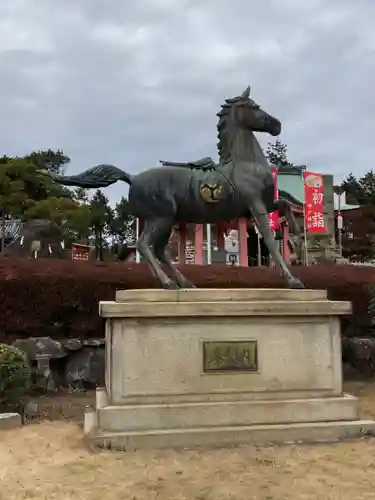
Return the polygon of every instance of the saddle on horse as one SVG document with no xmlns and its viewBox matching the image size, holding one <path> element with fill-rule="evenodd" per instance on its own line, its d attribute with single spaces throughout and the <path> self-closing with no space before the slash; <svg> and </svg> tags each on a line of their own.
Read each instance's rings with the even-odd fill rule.
<svg viewBox="0 0 375 500">
<path fill-rule="evenodd" d="M 193 169 L 208 170 L 216 168 L 216 165 L 211 157 L 205 157 L 196 161 L 186 162 L 171 162 L 167 161 L 159 160 L 160 162 L 163 166 L 180 167 Z"/>
</svg>

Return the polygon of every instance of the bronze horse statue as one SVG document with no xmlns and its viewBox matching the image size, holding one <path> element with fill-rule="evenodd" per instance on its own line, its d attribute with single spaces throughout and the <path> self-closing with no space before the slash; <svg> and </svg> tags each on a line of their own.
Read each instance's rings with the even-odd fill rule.
<svg viewBox="0 0 375 500">
<path fill-rule="evenodd" d="M 299 229 L 287 200 L 274 201 L 274 183 L 272 175 L 272 167 L 268 162 L 253 132 L 265 132 L 277 137 L 281 131 L 281 122 L 261 109 L 250 97 L 250 86 L 239 96 L 226 100 L 217 116 L 219 164 L 217 165 L 209 158 L 187 163 L 162 162 L 163 166 L 147 170 L 132 176 L 114 165 L 99 165 L 75 176 L 51 176 L 59 184 L 89 188 L 106 187 L 120 180 L 130 184 L 129 199 L 134 216 L 144 220 L 144 228 L 137 242 L 137 248 L 165 289 L 190 288 L 195 286 L 172 263 L 168 247 L 172 227 L 176 222 L 199 223 L 213 223 L 238 219 L 244 217 L 254 220 L 274 261 L 279 268 L 289 288 L 303 288 L 303 284 L 293 276 L 281 255 L 268 222 L 268 214 L 276 209 L 287 218 L 291 231 L 299 237 Z M 165 265 L 173 279 L 164 272 L 160 263 Z"/>
</svg>

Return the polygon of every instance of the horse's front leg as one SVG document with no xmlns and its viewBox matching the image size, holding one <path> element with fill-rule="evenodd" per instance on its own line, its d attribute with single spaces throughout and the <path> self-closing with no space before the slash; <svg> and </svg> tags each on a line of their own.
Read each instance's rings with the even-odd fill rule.
<svg viewBox="0 0 375 500">
<path fill-rule="evenodd" d="M 269 227 L 268 217 L 268 213 L 263 202 L 258 199 L 250 201 L 249 207 L 254 219 L 268 249 L 275 263 L 279 268 L 289 288 L 298 289 L 302 289 L 304 287 L 300 280 L 292 275 L 289 269 L 281 255 L 277 244 Z"/>
</svg>

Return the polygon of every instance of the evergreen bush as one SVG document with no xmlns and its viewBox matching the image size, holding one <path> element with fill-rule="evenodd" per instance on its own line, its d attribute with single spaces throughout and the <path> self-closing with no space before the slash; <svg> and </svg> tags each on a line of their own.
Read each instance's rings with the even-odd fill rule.
<svg viewBox="0 0 375 500">
<path fill-rule="evenodd" d="M 0 411 L 15 410 L 20 410 L 23 406 L 23 400 L 25 395 L 30 388 L 31 384 L 31 368 L 26 357 L 25 353 L 12 345 L 0 344 Z"/>
</svg>

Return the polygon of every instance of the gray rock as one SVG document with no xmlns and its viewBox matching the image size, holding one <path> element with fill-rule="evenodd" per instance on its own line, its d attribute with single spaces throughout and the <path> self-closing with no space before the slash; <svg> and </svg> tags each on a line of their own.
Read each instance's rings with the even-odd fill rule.
<svg viewBox="0 0 375 500">
<path fill-rule="evenodd" d="M 88 339 L 83 342 L 84 346 L 100 347 L 104 345 L 105 345 L 105 339 L 103 338 L 99 338 L 101 339 Z"/>
<path fill-rule="evenodd" d="M 56 392 L 58 389 L 58 387 L 55 380 L 54 375 L 51 369 L 50 358 L 48 355 L 37 355 L 37 384 L 40 388 L 44 388 L 47 392 Z M 60 357 L 56 359 L 61 359 Z"/>
<path fill-rule="evenodd" d="M 81 349 L 83 346 L 83 342 L 79 339 L 65 339 L 61 341 L 61 346 L 62 344 L 63 349 L 69 352 L 73 351 L 77 351 Z"/>
<path fill-rule="evenodd" d="M 65 339 L 57 342 L 49 337 L 41 337 L 39 338 L 18 339 L 12 344 L 26 353 L 33 369 L 35 383 L 37 388 L 50 392 L 54 392 L 61 387 L 70 387 L 76 390 L 83 389 L 87 386 L 92 386 L 103 385 L 104 379 L 104 369 L 105 338 L 82 340 L 77 338 Z"/>
<path fill-rule="evenodd" d="M 20 414 L 18 413 L 0 413 L 0 428 L 1 430 L 14 428 L 21 427 L 22 423 L 22 419 Z"/>
<path fill-rule="evenodd" d="M 40 412 L 39 405 L 37 402 L 33 401 L 28 401 L 25 405 L 24 410 L 24 414 L 25 418 L 29 419 L 33 419 L 37 417 L 39 417 Z"/>
<path fill-rule="evenodd" d="M 93 386 L 102 385 L 104 381 L 105 361 L 105 348 L 98 348 L 86 347 L 79 351 L 75 352 L 70 355 L 65 366 L 65 379 L 68 385 L 74 388 L 78 388 L 83 386 Z"/>
<path fill-rule="evenodd" d="M 359 372 L 371 376 L 375 373 L 375 340 L 372 338 L 367 338 L 353 337 L 351 338 L 343 339 L 342 344 L 343 362 L 348 363 Z"/>
<path fill-rule="evenodd" d="M 38 338 L 18 339 L 12 344 L 16 347 L 24 351 L 27 355 L 30 361 L 36 361 L 40 357 L 47 357 L 51 359 L 58 359 L 66 356 L 67 354 L 60 342 L 53 340 L 49 337 L 40 337 Z"/>
</svg>

